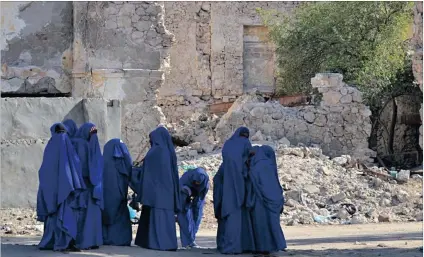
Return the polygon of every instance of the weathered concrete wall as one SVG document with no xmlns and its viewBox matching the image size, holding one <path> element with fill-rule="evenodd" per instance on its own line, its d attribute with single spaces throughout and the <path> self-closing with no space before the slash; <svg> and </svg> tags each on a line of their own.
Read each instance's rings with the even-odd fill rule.
<svg viewBox="0 0 424 257">
<path fill-rule="evenodd" d="M 74 2 L 74 65 L 73 72 L 74 82 L 72 92 L 73 96 L 112 99 L 122 100 L 122 138 L 127 144 L 132 155 L 136 156 L 141 150 L 139 146 L 145 144 L 148 140 L 148 133 L 164 119 L 160 109 L 156 108 L 156 90 L 163 84 L 165 72 L 169 66 L 169 49 L 174 39 L 173 35 L 167 31 L 164 25 L 164 12 L 163 3 L 155 2 Z"/>
<path fill-rule="evenodd" d="M 264 102 L 251 95 L 239 98 L 222 118 L 216 127 L 216 137 L 222 141 L 228 138 L 238 126 L 247 126 L 251 131 L 252 139 L 277 141 L 285 137 L 293 143 L 314 144 L 319 144 L 325 154 L 333 157 L 347 154 L 362 160 L 367 161 L 376 154 L 368 148 L 368 139 L 371 132 L 370 109 L 362 103 L 361 93 L 355 88 L 349 86 L 343 83 L 341 74 L 317 74 L 311 81 L 313 87 L 317 88 L 323 96 L 320 106 L 285 107 L 276 102 Z"/>
<path fill-rule="evenodd" d="M 265 90 L 270 92 L 269 85 L 273 84 L 272 78 L 273 73 L 272 62 L 264 62 L 264 59 L 270 59 L 268 42 L 261 37 L 256 43 L 263 51 L 264 57 L 250 58 L 261 53 L 245 49 L 249 43 L 244 41 L 250 39 L 244 35 L 245 27 L 253 27 L 262 25 L 260 17 L 257 13 L 256 8 L 271 9 L 277 10 L 283 13 L 291 12 L 299 3 L 295 2 L 165 2 L 165 25 L 175 36 L 176 42 L 171 49 L 171 68 L 170 73 L 166 75 L 166 80 L 164 86 L 160 88 L 158 102 L 169 122 L 177 122 L 181 119 L 189 119 L 193 113 L 203 112 L 207 105 L 214 103 L 234 101 L 237 97 L 243 94 L 244 79 L 247 84 L 265 84 Z M 259 72 L 263 75 L 260 81 L 253 81 L 254 76 L 249 75 L 252 71 Z M 248 57 L 245 63 L 243 54 Z"/>
<path fill-rule="evenodd" d="M 1 207 L 35 207 L 38 184 L 38 170 L 41 164 L 44 150 L 50 136 L 50 127 L 53 123 L 62 121 L 69 118 L 74 119 L 79 126 L 88 121 L 95 123 L 98 129 L 99 140 L 102 147 L 108 139 L 120 137 L 120 111 L 119 102 L 115 101 L 111 103 L 102 99 L 58 98 L 1 98 L 1 168 L 2 172 L 1 181 Z"/>
<path fill-rule="evenodd" d="M 413 41 L 415 52 L 413 58 L 413 68 L 414 76 L 419 85 L 422 92 L 423 86 L 423 1 L 416 1 L 414 8 L 414 28 Z M 421 148 L 423 149 L 423 128 L 421 125 L 420 130 L 420 136 L 419 140 Z M 421 113 L 421 120 L 423 120 L 423 109 L 421 104 L 420 115 Z"/>
<path fill-rule="evenodd" d="M 1 61 L 2 65 L 1 78 L 1 93 L 25 93 L 30 94 L 53 93 L 69 93 L 71 90 L 70 75 L 72 68 L 72 47 L 73 29 L 72 19 L 73 9 L 72 2 L 1 2 Z"/>
</svg>

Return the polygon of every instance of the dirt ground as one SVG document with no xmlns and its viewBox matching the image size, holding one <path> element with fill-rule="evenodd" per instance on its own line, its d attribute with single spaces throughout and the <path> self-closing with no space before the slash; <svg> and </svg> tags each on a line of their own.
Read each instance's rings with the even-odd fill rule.
<svg viewBox="0 0 424 257">
<path fill-rule="evenodd" d="M 411 223 L 371 224 L 363 225 L 309 226 L 283 227 L 288 244 L 288 251 L 274 254 L 274 256 L 285 256 L 308 257 L 322 256 L 339 257 L 375 257 L 379 256 L 402 257 L 419 257 L 423 255 L 422 249 L 423 243 L 423 222 L 414 222 Z M 147 257 L 161 257 L 174 256 L 178 257 L 207 255 L 212 257 L 221 255 L 216 251 L 215 238 L 216 230 L 203 230 L 199 232 L 197 242 L 204 249 L 179 250 L 175 252 L 163 252 L 147 250 L 135 246 L 129 247 L 123 247 L 103 246 L 99 249 L 77 253 L 69 253 L 65 255 L 72 257 L 101 257 L 105 256 L 124 257 L 140 256 Z M 1 240 L 1 252 L 4 257 L 44 257 L 63 256 L 63 253 L 48 251 L 39 251 L 36 246 L 39 241 L 40 237 L 16 236 L 3 236 Z"/>
</svg>

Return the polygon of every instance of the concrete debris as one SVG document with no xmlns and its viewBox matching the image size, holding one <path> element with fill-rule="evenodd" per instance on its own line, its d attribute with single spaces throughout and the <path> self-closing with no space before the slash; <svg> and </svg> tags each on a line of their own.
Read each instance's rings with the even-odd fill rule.
<svg viewBox="0 0 424 257">
<path fill-rule="evenodd" d="M 276 151 L 279 180 L 284 190 L 285 202 L 284 212 L 280 218 L 282 224 L 289 226 L 318 223 L 323 224 L 360 224 L 382 222 L 396 222 L 421 221 L 423 216 L 422 180 L 412 179 L 407 183 L 395 184 L 390 181 L 367 175 L 363 173 L 355 167 L 343 167 L 326 156 L 316 146 L 312 147 L 299 146 L 293 147 L 279 144 L 279 142 L 262 142 L 260 143 L 272 145 Z M 220 146 L 217 142 L 208 143 L 202 142 L 191 142 L 188 145 L 176 148 L 180 175 L 189 167 L 205 167 L 210 177 L 211 187 L 206 197 L 206 203 L 201 228 L 210 229 L 216 228 L 216 222 L 213 211 L 213 185 L 212 178 L 216 173 L 222 161 Z M 42 224 L 36 221 L 35 210 L 31 209 L 1 209 L 0 214 L 4 219 L 0 233 L 34 234 L 40 236 Z M 212 150 L 205 152 L 205 145 L 210 145 Z M 182 131 L 174 131 L 175 135 Z"/>
<path fill-rule="evenodd" d="M 339 156 L 347 161 L 343 166 L 326 156 L 318 146 L 308 147 L 302 145 L 296 146 L 289 146 L 279 141 L 264 141 L 251 143 L 269 144 L 276 150 L 279 178 L 284 191 L 285 201 L 285 210 L 281 217 L 282 224 L 293 226 L 300 224 L 309 224 L 314 223 L 314 218 L 319 216 L 327 217 L 325 224 L 358 224 L 384 222 L 416 220 L 422 210 L 422 189 L 421 180 L 411 180 L 405 184 L 393 184 L 389 181 L 369 175 L 356 167 L 348 164 L 354 161 L 346 155 Z M 205 167 L 212 178 L 217 171 L 222 160 L 219 144 L 216 144 L 216 149 L 212 152 L 207 154 L 201 153 L 194 159 L 181 156 L 190 147 L 183 147 L 184 151 L 177 151 L 181 166 L 187 166 L 192 165 Z M 203 227 L 216 222 L 213 216 L 213 208 L 210 200 L 206 206 Z M 384 169 L 372 168 L 382 173 Z M 212 188 L 208 194 L 212 200 Z M 180 170 L 181 174 L 185 171 Z"/>
<path fill-rule="evenodd" d="M 397 175 L 397 180 L 403 182 L 407 182 L 409 180 L 410 176 L 410 171 L 408 170 L 400 170 Z"/>
</svg>

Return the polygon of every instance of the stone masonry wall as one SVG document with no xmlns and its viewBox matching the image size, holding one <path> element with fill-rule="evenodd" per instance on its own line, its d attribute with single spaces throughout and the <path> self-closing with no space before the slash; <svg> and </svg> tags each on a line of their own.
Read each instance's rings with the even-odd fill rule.
<svg viewBox="0 0 424 257">
<path fill-rule="evenodd" d="M 246 126 L 251 130 L 252 140 L 260 140 L 276 141 L 286 138 L 292 143 L 317 144 L 321 146 L 324 153 L 332 157 L 348 154 L 360 160 L 367 161 L 376 154 L 368 148 L 368 139 L 371 132 L 370 109 L 362 103 L 361 93 L 356 88 L 348 86 L 342 81 L 343 77 L 339 74 L 317 74 L 311 81 L 313 87 L 318 89 L 322 96 L 320 106 L 285 107 L 276 102 L 265 102 L 255 95 L 250 95 L 239 98 L 230 109 L 227 114 L 222 117 L 216 128 L 216 136 L 221 141 L 227 139 L 238 126 Z"/>
<path fill-rule="evenodd" d="M 300 3 L 297 2 L 165 2 L 165 25 L 175 36 L 176 42 L 171 49 L 171 68 L 170 73 L 166 75 L 166 83 L 160 88 L 158 102 L 169 122 L 177 122 L 181 119 L 188 119 L 195 113 L 203 112 L 208 104 L 233 101 L 243 93 L 243 81 L 244 27 L 262 25 L 261 19 L 256 10 L 258 8 L 278 10 L 283 13 L 288 13 Z M 255 67 L 248 66 L 252 71 Z M 262 66 L 262 62 L 257 65 Z"/>
<path fill-rule="evenodd" d="M 157 2 L 74 2 L 74 62 L 73 75 L 74 79 L 73 96 L 122 100 L 122 138 L 127 144 L 132 155 L 136 157 L 141 150 L 141 146 L 146 144 L 148 140 L 148 133 L 164 120 L 161 110 L 156 107 L 156 90 L 164 83 L 164 73 L 169 66 L 169 49 L 174 39 L 173 35 L 167 31 L 164 25 L 164 10 L 163 3 Z"/>
<path fill-rule="evenodd" d="M 41 94 L 50 93 L 71 93 L 71 87 L 70 76 L 72 68 L 72 40 L 73 36 L 72 21 L 72 17 L 73 9 L 72 2 L 41 2 L 28 1 L 24 2 L 1 2 L 1 35 L 0 40 L 2 69 L 1 70 L 1 93 L 10 93 Z"/>
<path fill-rule="evenodd" d="M 414 76 L 417 82 L 420 86 L 421 92 L 423 88 L 423 1 L 416 1 L 414 8 L 414 28 L 413 41 L 415 52 L 413 58 L 413 68 Z M 423 128 L 421 125 L 420 130 L 420 136 L 419 140 L 421 148 L 423 148 Z M 420 113 L 421 115 L 421 120 L 423 120 L 423 110 L 421 105 Z"/>
</svg>

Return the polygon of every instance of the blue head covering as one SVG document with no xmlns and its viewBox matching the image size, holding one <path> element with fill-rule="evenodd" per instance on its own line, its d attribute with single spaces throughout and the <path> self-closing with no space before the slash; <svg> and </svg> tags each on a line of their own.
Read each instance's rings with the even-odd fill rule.
<svg viewBox="0 0 424 257">
<path fill-rule="evenodd" d="M 249 139 L 248 140 L 249 130 L 245 127 L 240 127 L 235 132 L 230 139 L 225 142 L 222 151 L 223 162 L 222 173 L 222 194 L 221 217 L 224 218 L 235 210 L 243 205 L 245 200 L 245 179 L 247 176 L 248 168 L 246 164 L 248 159 L 251 147 Z"/>
<path fill-rule="evenodd" d="M 82 162 L 88 162 L 82 166 L 88 167 L 88 174 L 83 172 L 84 175 L 88 175 L 90 182 L 94 187 L 93 194 L 93 198 L 97 199 L 100 205 L 103 206 L 102 176 L 103 172 L 103 160 L 97 135 L 97 133 L 89 133 L 96 126 L 91 123 L 84 123 L 80 128 L 75 136 L 79 138 L 78 142 L 83 144 L 84 146 L 79 148 L 79 155 L 82 156 Z"/>
<path fill-rule="evenodd" d="M 64 125 L 66 126 L 67 132 L 70 138 L 71 138 L 75 137 L 78 130 L 78 128 L 75 122 L 71 119 L 68 119 L 64 121 L 63 124 Z"/>
<path fill-rule="evenodd" d="M 243 127 L 239 127 L 233 134 L 230 138 L 229 140 L 233 140 L 239 138 L 244 135 L 248 140 L 250 133 L 248 128 L 241 126 Z"/>
<path fill-rule="evenodd" d="M 262 201 L 266 208 L 272 212 L 279 213 L 281 209 L 284 204 L 283 191 L 278 179 L 277 170 L 275 163 L 275 159 L 269 158 L 269 154 L 274 151 L 268 146 L 264 146 L 260 147 L 254 147 L 255 154 L 251 161 L 251 169 L 249 175 L 252 182 L 253 188 L 256 196 Z"/>
<path fill-rule="evenodd" d="M 197 192 L 197 196 L 198 196 L 200 200 L 204 200 L 207 193 L 209 189 L 209 177 L 204 169 L 200 167 L 194 169 L 190 169 L 183 174 L 180 179 L 180 187 L 188 186 L 189 187 Z"/>
<path fill-rule="evenodd" d="M 105 166 L 104 164 L 103 183 L 104 202 L 103 221 L 104 224 L 113 224 L 115 219 L 120 217 L 118 212 L 122 206 L 122 202 L 126 207 L 126 201 L 128 193 L 128 188 L 132 167 L 132 162 L 130 154 L 125 144 L 119 139 L 111 139 L 104 147 L 103 155 Z"/>
<path fill-rule="evenodd" d="M 179 193 L 180 192 L 178 175 L 177 158 L 171 137 L 165 127 L 159 127 L 149 134 L 151 147 L 145 157 L 139 175 L 137 186 L 139 194 L 138 198 L 142 204 L 150 207 L 173 210 L 177 213 L 181 210 L 181 205 Z"/>
<path fill-rule="evenodd" d="M 81 168 L 78 164 L 78 158 L 67 134 L 65 126 L 60 123 L 55 123 L 50 129 L 52 135 L 44 151 L 43 161 L 39 171 L 39 188 L 37 198 L 37 215 L 41 221 L 48 215 L 56 212 L 58 206 L 64 202 L 69 197 L 72 192 L 84 189 L 85 185 L 81 176 Z"/>
</svg>

